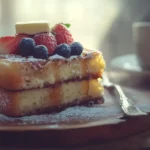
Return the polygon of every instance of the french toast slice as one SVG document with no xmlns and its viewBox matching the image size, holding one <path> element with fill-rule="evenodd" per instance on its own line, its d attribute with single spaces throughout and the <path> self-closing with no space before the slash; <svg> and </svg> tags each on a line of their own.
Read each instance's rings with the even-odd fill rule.
<svg viewBox="0 0 150 150">
<path fill-rule="evenodd" d="M 71 57 L 67 59 L 57 55 L 50 56 L 48 60 L 41 59 L 37 59 L 32 57 L 27 58 L 16 55 L 0 55 L 0 88 L 1 88 L 14 91 L 18 90 L 22 90 L 36 88 L 41 88 L 56 84 L 57 83 L 62 83 L 68 81 L 72 81 L 78 79 L 82 80 L 83 79 L 96 78 L 94 79 L 101 77 L 103 71 L 105 67 L 105 63 L 102 55 L 101 52 L 94 50 L 90 50 L 84 49 L 82 55 L 78 56 L 71 56 Z"/>
<path fill-rule="evenodd" d="M 8 116 L 20 116 L 31 115 L 43 112 L 50 110 L 55 107 L 63 106 L 72 104 L 76 102 L 79 104 L 82 102 L 90 101 L 93 100 L 97 100 L 101 98 L 103 94 L 103 87 L 100 83 L 99 79 L 92 79 L 88 80 L 76 81 L 71 81 L 67 83 L 59 84 L 56 85 L 51 87 L 35 89 L 20 91 L 15 91 L 15 92 L 2 89 L 0 89 L 0 113 L 1 113 Z"/>
</svg>

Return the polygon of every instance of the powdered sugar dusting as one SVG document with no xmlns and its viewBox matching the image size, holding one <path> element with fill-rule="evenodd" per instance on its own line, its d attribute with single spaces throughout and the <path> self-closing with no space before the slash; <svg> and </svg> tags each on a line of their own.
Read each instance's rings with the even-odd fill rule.
<svg viewBox="0 0 150 150">
<path fill-rule="evenodd" d="M 0 59 L 6 59 L 7 61 L 14 62 L 30 62 L 43 61 L 47 61 L 43 59 L 39 59 L 32 57 L 34 56 L 30 56 L 26 58 L 27 57 L 23 57 L 19 55 L 6 54 L 8 55 L 0 55 Z"/>
<path fill-rule="evenodd" d="M 71 61 L 71 60 L 81 58 L 92 58 L 93 57 L 95 53 L 102 54 L 100 52 L 96 50 L 92 50 L 84 49 L 83 53 L 82 54 L 78 56 L 74 55 L 75 56 L 70 56 L 69 58 L 65 58 L 56 54 L 52 56 L 49 57 L 49 60 L 55 60 L 59 59 Z"/>
<path fill-rule="evenodd" d="M 8 95 L 4 92 L 2 91 L 4 90 L 0 90 L 0 112 L 4 112 L 7 107 L 8 103 L 9 105 L 9 100 Z"/>
<path fill-rule="evenodd" d="M 70 56 L 69 58 L 65 58 L 59 55 L 56 54 L 51 56 L 50 55 L 49 60 L 52 60 L 60 59 L 65 60 L 70 60 L 75 59 L 80 57 L 82 56 Z"/>
<path fill-rule="evenodd" d="M 8 119 L 10 123 L 11 122 L 17 122 L 18 125 L 41 124 L 65 124 L 80 123 L 84 123 L 90 121 L 94 121 L 104 119 L 108 117 L 108 116 L 113 117 L 111 116 L 116 116 L 122 111 L 119 109 L 115 109 L 113 108 L 114 106 L 107 109 L 108 108 L 102 105 L 96 105 L 91 107 L 85 106 L 78 106 L 70 107 L 65 110 L 58 113 L 53 114 L 39 115 L 27 116 L 20 118 L 10 118 L 3 115 L 0 115 L 0 120 L 4 119 L 6 123 Z M 118 107 L 116 106 L 115 106 L 116 108 Z M 1 120 L 0 122 L 1 124 Z"/>
<path fill-rule="evenodd" d="M 65 59 L 65 58 L 59 55 L 55 54 L 56 55 L 53 55 L 48 58 L 49 60 L 58 59 Z"/>
<path fill-rule="evenodd" d="M 69 122 L 73 123 L 78 122 L 83 123 L 88 121 L 92 119 L 93 121 L 102 118 L 104 119 L 108 114 L 108 112 L 104 111 L 104 107 L 98 106 L 100 107 L 95 107 L 77 106 L 75 107 L 71 107 L 59 113 L 51 115 L 43 116 L 39 116 L 23 117 L 22 120 L 24 123 L 27 122 L 31 122 L 35 124 L 44 123 L 49 123 L 53 124 L 62 123 L 69 123 Z M 111 115 L 113 110 L 109 110 Z M 118 112 L 118 110 L 115 114 L 114 112 L 113 115 L 117 114 Z"/>
<path fill-rule="evenodd" d="M 19 55 L 14 55 L 10 54 L 4 55 L 0 55 L 0 59 L 5 59 L 10 62 L 44 62 L 56 60 L 65 60 L 70 61 L 74 59 L 81 58 L 89 58 L 93 57 L 95 53 L 101 54 L 100 53 L 100 52 L 96 50 L 88 50 L 86 48 L 80 56 L 70 56 L 69 58 L 65 58 L 56 54 L 49 57 L 48 60 L 43 59 L 39 59 L 35 58 L 32 56 L 27 57 L 23 57 Z"/>
</svg>

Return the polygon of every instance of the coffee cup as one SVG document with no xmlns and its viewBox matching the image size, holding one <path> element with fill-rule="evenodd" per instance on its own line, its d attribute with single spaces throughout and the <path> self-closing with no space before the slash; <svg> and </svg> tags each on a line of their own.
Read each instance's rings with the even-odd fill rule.
<svg viewBox="0 0 150 150">
<path fill-rule="evenodd" d="M 146 70 L 150 70 L 150 22 L 135 22 L 134 24 L 133 22 L 132 28 L 132 32 L 133 40 L 136 52 L 137 59 L 142 69 Z"/>
</svg>

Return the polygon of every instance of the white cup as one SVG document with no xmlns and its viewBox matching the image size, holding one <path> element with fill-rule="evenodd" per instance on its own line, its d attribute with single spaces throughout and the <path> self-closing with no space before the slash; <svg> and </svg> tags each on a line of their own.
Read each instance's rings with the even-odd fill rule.
<svg viewBox="0 0 150 150">
<path fill-rule="evenodd" d="M 143 69 L 150 70 L 150 22 L 135 22 L 134 24 L 133 22 L 132 29 L 132 33 L 134 45 L 136 49 L 136 52 L 137 58 L 139 62 L 139 64 Z"/>
</svg>

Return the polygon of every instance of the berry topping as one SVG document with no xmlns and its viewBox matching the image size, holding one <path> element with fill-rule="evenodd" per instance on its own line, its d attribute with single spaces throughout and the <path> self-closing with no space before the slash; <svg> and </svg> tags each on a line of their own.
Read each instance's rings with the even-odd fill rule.
<svg viewBox="0 0 150 150">
<path fill-rule="evenodd" d="M 71 49 L 71 55 L 80 55 L 83 51 L 83 46 L 78 42 L 74 42 L 73 44 L 72 42 Z"/>
<path fill-rule="evenodd" d="M 57 46 L 57 42 L 55 36 L 51 33 L 40 33 L 42 34 L 38 34 L 34 36 L 34 38 L 36 45 L 43 45 L 47 47 L 48 51 L 48 52 L 50 55 L 53 54 Z"/>
<path fill-rule="evenodd" d="M 39 45 L 35 47 L 34 50 L 34 56 L 35 58 L 46 59 L 48 58 L 48 50 L 46 46 L 42 45 Z"/>
<path fill-rule="evenodd" d="M 67 28 L 68 26 L 69 28 L 68 24 L 64 24 L 60 23 L 61 24 L 56 24 L 52 30 L 52 31 L 55 35 L 57 42 L 58 45 L 64 43 L 69 44 L 70 45 L 74 40 L 70 32 Z"/>
<path fill-rule="evenodd" d="M 55 54 L 57 54 L 66 58 L 70 56 L 71 52 L 71 47 L 67 44 L 62 44 L 58 45 L 55 51 Z"/>
<path fill-rule="evenodd" d="M 31 38 L 23 38 L 20 43 L 18 47 L 19 54 L 26 57 L 27 56 L 32 56 L 33 55 L 33 51 L 36 45 L 35 46 L 35 41 Z"/>
<path fill-rule="evenodd" d="M 21 34 L 14 36 L 10 36 L 0 37 L 0 54 L 16 54 L 17 52 L 17 48 L 22 38 L 27 37 L 27 35 Z"/>
</svg>

